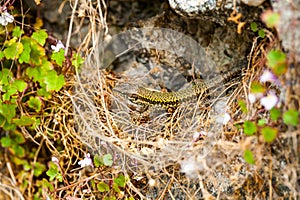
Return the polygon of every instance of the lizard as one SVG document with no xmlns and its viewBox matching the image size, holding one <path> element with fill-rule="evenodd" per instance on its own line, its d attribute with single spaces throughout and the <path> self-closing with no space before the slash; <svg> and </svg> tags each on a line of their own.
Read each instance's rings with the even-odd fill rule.
<svg viewBox="0 0 300 200">
<path fill-rule="evenodd" d="M 196 79 L 191 82 L 190 86 L 184 89 L 178 91 L 164 92 L 155 90 L 140 86 L 136 89 L 132 91 L 120 90 L 116 89 L 117 93 L 121 94 L 129 99 L 130 102 L 134 104 L 147 106 L 161 106 L 166 108 L 175 107 L 182 103 L 191 101 L 195 99 L 202 99 L 206 93 L 210 90 L 219 86 L 221 86 L 240 74 L 243 69 L 237 67 L 227 72 L 208 80 Z"/>
</svg>

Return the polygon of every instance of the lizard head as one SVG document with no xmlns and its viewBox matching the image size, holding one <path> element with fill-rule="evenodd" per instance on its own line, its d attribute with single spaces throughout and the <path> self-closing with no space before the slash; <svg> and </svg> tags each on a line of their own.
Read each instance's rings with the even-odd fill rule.
<svg viewBox="0 0 300 200">
<path fill-rule="evenodd" d="M 121 96 L 125 98 L 131 102 L 131 103 L 135 103 L 138 104 L 139 96 L 137 92 L 138 91 L 138 87 L 136 85 L 128 83 L 123 83 L 119 85 L 118 85 L 113 89 L 113 93 L 118 94 L 116 95 Z"/>
</svg>

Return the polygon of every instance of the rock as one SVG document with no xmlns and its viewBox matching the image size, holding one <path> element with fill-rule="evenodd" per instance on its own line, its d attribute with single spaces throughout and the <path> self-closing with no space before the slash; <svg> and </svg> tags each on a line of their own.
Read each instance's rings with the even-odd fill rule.
<svg viewBox="0 0 300 200">
<path fill-rule="evenodd" d="M 299 30 L 300 24 L 300 2 L 294 1 L 294 3 L 287 1 L 278 1 L 272 0 L 274 1 L 271 1 L 273 8 L 274 12 L 278 12 L 280 15 L 280 19 L 278 24 L 276 27 L 279 36 L 282 42 L 282 44 L 285 50 L 288 50 L 291 55 L 295 56 L 296 61 L 299 62 L 300 60 L 300 28 Z"/>
<path fill-rule="evenodd" d="M 242 2 L 250 6 L 258 6 L 262 4 L 265 0 L 242 0 Z"/>
<path fill-rule="evenodd" d="M 169 0 L 170 7 L 177 13 L 184 16 L 191 18 L 197 18 L 212 21 L 222 25 L 228 25 L 228 18 L 232 17 L 233 14 L 241 13 L 241 18 L 245 21 L 250 21 L 257 18 L 260 9 L 256 7 L 251 7 L 247 5 L 257 5 L 258 1 L 262 4 L 263 0 L 244 0 L 248 3 L 244 4 L 239 1 L 231 0 L 173 0 Z"/>
</svg>

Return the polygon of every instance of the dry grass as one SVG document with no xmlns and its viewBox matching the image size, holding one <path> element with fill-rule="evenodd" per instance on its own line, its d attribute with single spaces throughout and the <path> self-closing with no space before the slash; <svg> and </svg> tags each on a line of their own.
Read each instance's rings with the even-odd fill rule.
<svg viewBox="0 0 300 200">
<path fill-rule="evenodd" d="M 261 111 L 259 104 L 250 104 L 247 99 L 252 81 L 257 80 L 265 64 L 267 52 L 273 47 L 278 45 L 277 39 L 269 32 L 266 39 L 260 42 L 254 41 L 248 68 L 244 71 L 242 83 L 234 86 L 229 95 L 220 97 L 207 107 L 197 103 L 183 105 L 170 115 L 165 112 L 157 114 L 145 123 L 139 123 L 132 120 L 133 116 L 128 111 L 127 104 L 114 94 L 111 89 L 114 84 L 110 75 L 100 69 L 101 61 L 99 49 L 107 33 L 106 17 L 107 13 L 104 1 L 76 1 L 72 2 L 73 8 L 72 19 L 80 21 L 84 19 L 74 17 L 79 13 L 84 13 L 89 21 L 90 31 L 83 39 L 80 50 L 88 55 L 85 64 L 80 73 L 74 77 L 70 76 L 67 85 L 51 101 L 46 103 L 48 114 L 41 117 L 41 124 L 38 128 L 35 138 L 30 139 L 40 145 L 46 145 L 51 154 L 58 157 L 65 177 L 64 186 L 56 190 L 55 194 L 57 198 L 64 198 L 68 195 L 93 199 L 102 198 L 96 193 L 86 193 L 83 189 L 91 189 L 87 182 L 92 179 L 101 180 L 110 179 L 120 172 L 130 177 L 126 193 L 138 199 L 176 199 L 180 197 L 184 199 L 239 199 L 246 198 L 253 199 L 298 198 L 299 184 L 299 133 L 296 129 L 289 128 L 285 129 L 279 122 L 272 125 L 281 131 L 275 142 L 271 144 L 264 143 L 260 136 L 245 136 L 242 131 L 237 125 L 242 125 L 244 121 L 259 116 L 269 119 L 268 113 Z M 80 169 L 76 167 L 78 161 L 87 150 L 93 154 L 104 154 L 109 153 L 113 155 L 115 167 L 98 170 Z M 12 187 L 12 178 L 1 176 L 0 190 L 13 199 L 23 199 L 19 192 Z M 221 101 L 226 102 L 226 109 L 232 119 L 225 125 L 221 125 L 215 122 L 215 118 L 218 114 L 217 104 Z M 251 149 L 256 159 L 256 165 L 248 165 L 243 158 L 244 149 Z M 236 99 L 243 99 L 247 104 L 248 113 L 242 113 Z M 58 150 L 54 144 L 59 141 L 64 145 L 64 150 Z M 78 31 L 80 27 L 70 28 L 70 36 Z M 195 134 L 205 131 L 206 136 L 195 138 Z M 116 109 L 112 110 L 112 104 Z M 24 134 L 28 135 L 25 129 Z"/>
<path fill-rule="evenodd" d="M 260 105 L 258 103 L 254 105 L 250 104 L 247 99 L 252 81 L 257 80 L 265 64 L 266 53 L 279 43 L 272 33 L 268 33 L 267 38 L 259 43 L 254 42 L 249 66 L 244 72 L 242 84 L 238 84 L 228 97 L 219 97 L 210 107 L 205 107 L 198 103 L 189 105 L 185 104 L 181 106 L 171 115 L 165 112 L 159 113 L 146 118 L 144 122 L 134 120 L 134 116 L 128 109 L 128 105 L 111 91 L 111 77 L 99 69 L 99 59 L 97 49 L 91 54 L 93 59 L 86 62 L 78 80 L 79 84 L 76 88 L 76 94 L 72 96 L 75 110 L 78 128 L 83 140 L 92 151 L 102 154 L 109 152 L 114 156 L 115 162 L 123 172 L 131 177 L 129 185 L 130 189 L 138 194 L 139 198 L 161 199 L 168 198 L 178 198 L 197 199 L 202 198 L 209 199 L 214 196 L 219 199 L 252 198 L 259 199 L 283 197 L 296 198 L 298 161 L 288 162 L 290 154 L 298 154 L 297 147 L 292 145 L 297 143 L 299 135 L 295 131 L 282 133 L 274 143 L 270 145 L 265 143 L 260 136 L 245 137 L 241 129 L 236 126 L 258 114 Z M 217 124 L 214 120 L 218 113 L 216 106 L 220 101 L 226 102 L 226 108 L 232 118 L 230 122 L 224 126 Z M 256 165 L 248 165 L 243 158 L 243 152 L 247 149 L 253 150 L 256 160 Z M 248 113 L 242 113 L 236 99 L 246 100 Z M 207 135 L 199 140 L 194 135 L 203 130 Z M 278 147 L 285 153 L 273 152 Z M 261 116 L 269 118 L 264 111 Z M 281 124 L 274 124 L 275 128 Z"/>
</svg>

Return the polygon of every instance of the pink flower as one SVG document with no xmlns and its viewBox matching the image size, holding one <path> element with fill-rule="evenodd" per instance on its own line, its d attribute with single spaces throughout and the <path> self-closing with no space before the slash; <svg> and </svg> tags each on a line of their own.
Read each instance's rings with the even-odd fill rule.
<svg viewBox="0 0 300 200">
<path fill-rule="evenodd" d="M 65 49 L 65 47 L 61 41 L 59 39 L 57 43 L 55 47 L 55 45 L 51 45 L 51 49 L 55 52 L 59 52 L 60 49 Z"/>
<path fill-rule="evenodd" d="M 14 17 L 7 12 L 6 8 L 3 9 L 5 10 L 1 13 L 0 20 L 0 24 L 4 26 L 5 26 L 9 23 L 12 23 L 14 21 Z"/>
<path fill-rule="evenodd" d="M 90 155 L 88 152 L 86 155 L 85 153 L 85 158 L 84 159 L 79 161 L 78 163 L 81 167 L 92 166 L 93 166 L 93 163 L 91 157 L 90 159 Z"/>
<path fill-rule="evenodd" d="M 267 96 L 261 98 L 260 100 L 260 104 L 264 106 L 266 110 L 270 110 L 275 106 L 276 106 L 279 100 L 277 96 L 276 96 L 274 92 L 270 92 Z"/>
<path fill-rule="evenodd" d="M 280 83 L 277 77 L 270 71 L 266 69 L 262 72 L 264 73 L 260 76 L 260 81 L 261 83 L 270 82 L 275 84 L 276 85 L 280 85 Z"/>
<path fill-rule="evenodd" d="M 195 132 L 193 135 L 193 142 L 197 142 L 200 138 L 206 136 L 207 134 L 207 132 L 203 131 L 199 131 L 201 132 Z"/>
<path fill-rule="evenodd" d="M 53 156 L 51 159 L 51 161 L 55 163 L 59 163 L 59 162 L 58 158 Z"/>
</svg>

